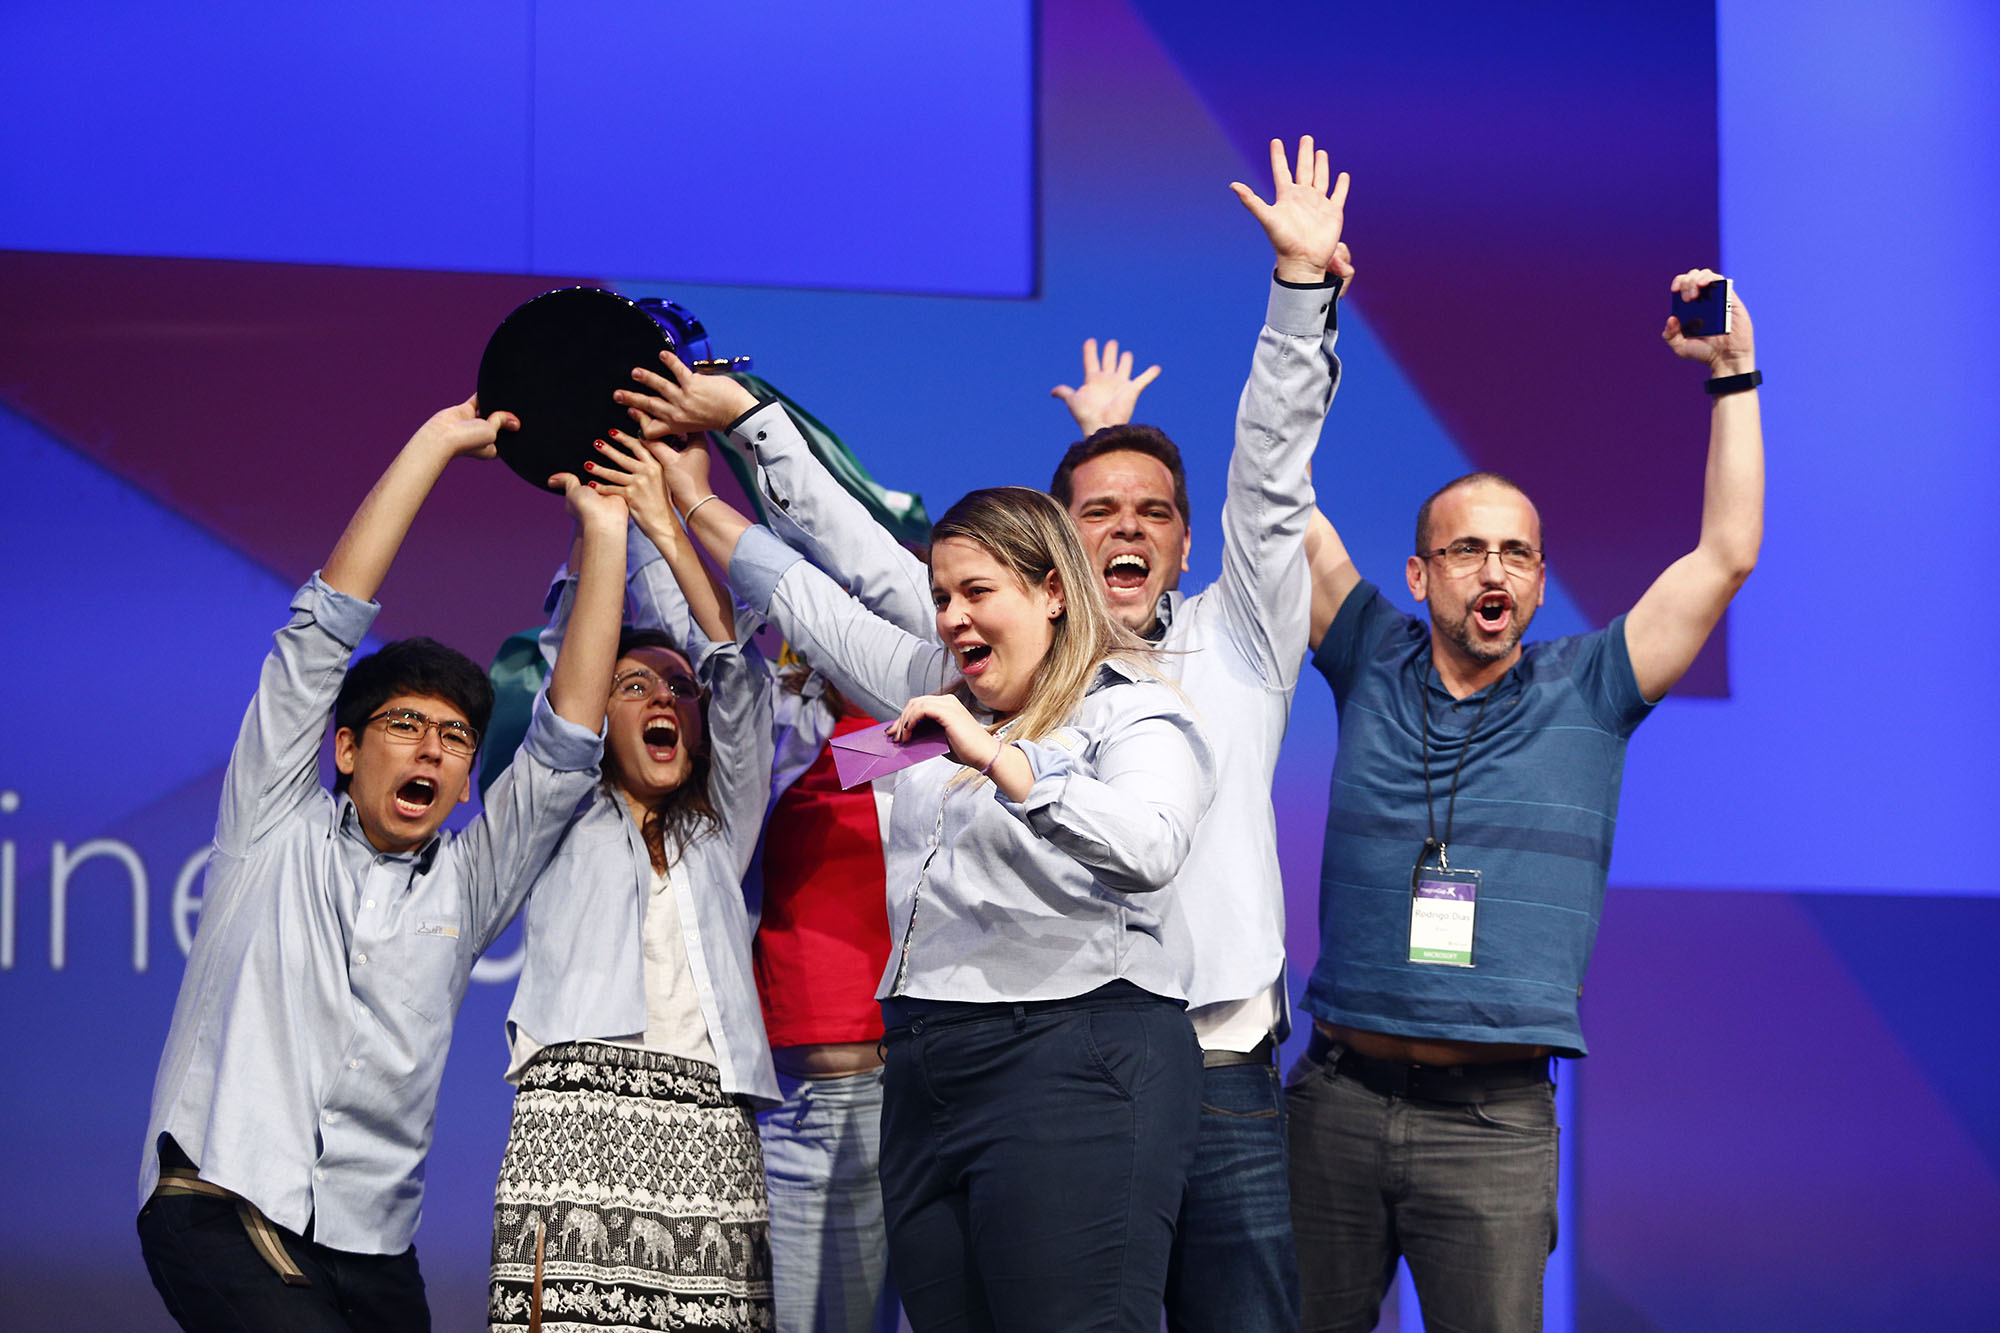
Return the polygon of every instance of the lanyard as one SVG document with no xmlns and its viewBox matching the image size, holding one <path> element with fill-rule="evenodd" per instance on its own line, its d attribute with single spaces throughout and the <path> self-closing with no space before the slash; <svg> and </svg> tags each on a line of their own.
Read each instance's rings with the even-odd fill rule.
<svg viewBox="0 0 2000 1333">
<path fill-rule="evenodd" d="M 1411 873 L 1412 892 L 1416 889 L 1419 874 L 1433 851 L 1437 855 L 1439 869 L 1449 870 L 1446 850 L 1450 839 L 1455 817 L 1455 804 L 1460 778 L 1474 736 L 1493 695 L 1495 686 L 1490 686 L 1464 738 L 1459 760 L 1453 771 L 1447 806 L 1447 817 L 1443 840 L 1437 837 L 1432 790 L 1428 718 L 1428 684 L 1433 667 L 1427 661 L 1426 670 L 1419 682 L 1427 824 L 1427 835 Z"/>
</svg>

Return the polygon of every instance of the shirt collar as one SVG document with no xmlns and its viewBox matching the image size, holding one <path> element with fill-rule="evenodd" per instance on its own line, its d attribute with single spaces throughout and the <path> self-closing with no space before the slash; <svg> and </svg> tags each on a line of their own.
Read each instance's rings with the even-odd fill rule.
<svg viewBox="0 0 2000 1333">
<path fill-rule="evenodd" d="M 351 798 L 345 791 L 337 797 L 339 810 L 336 823 L 339 832 L 353 843 L 359 852 L 371 860 L 382 857 L 392 860 L 413 862 L 415 874 L 427 874 L 431 868 L 442 842 L 441 836 L 435 833 L 424 847 L 413 853 L 392 854 L 379 852 L 368 839 L 358 820 L 358 812 Z"/>
<path fill-rule="evenodd" d="M 1168 590 L 1161 595 L 1156 606 L 1156 617 L 1154 626 L 1147 632 L 1139 636 L 1150 642 L 1157 643 L 1162 642 L 1169 632 L 1182 595 L 1178 590 Z"/>
</svg>

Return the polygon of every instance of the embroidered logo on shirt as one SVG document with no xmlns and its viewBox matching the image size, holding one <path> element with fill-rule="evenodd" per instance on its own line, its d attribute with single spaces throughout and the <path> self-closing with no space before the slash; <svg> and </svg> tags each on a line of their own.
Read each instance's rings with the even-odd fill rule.
<svg viewBox="0 0 2000 1333">
<path fill-rule="evenodd" d="M 1051 733 L 1041 739 L 1040 744 L 1070 751 L 1080 751 L 1085 743 L 1085 736 L 1077 729 L 1064 727 Z"/>
<path fill-rule="evenodd" d="M 414 933 L 421 936 L 433 936 L 453 939 L 457 939 L 460 934 L 458 926 L 439 922 L 419 922 Z"/>
</svg>

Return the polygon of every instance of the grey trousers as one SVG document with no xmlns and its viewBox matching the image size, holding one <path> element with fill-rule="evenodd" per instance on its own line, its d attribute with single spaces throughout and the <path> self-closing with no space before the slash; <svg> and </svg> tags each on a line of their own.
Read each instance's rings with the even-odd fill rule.
<svg viewBox="0 0 2000 1333">
<path fill-rule="evenodd" d="M 1333 1071 L 1329 1061 L 1300 1060 L 1286 1086 L 1293 1222 L 1303 1303 L 1302 1329 L 1369 1333 L 1400 1258 L 1408 1262 L 1429 1333 L 1530 1333 L 1541 1328 L 1544 1270 L 1556 1240 L 1557 1133 L 1552 1084 L 1496 1092 L 1480 1105 L 1459 1105 L 1380 1095 Z"/>
</svg>

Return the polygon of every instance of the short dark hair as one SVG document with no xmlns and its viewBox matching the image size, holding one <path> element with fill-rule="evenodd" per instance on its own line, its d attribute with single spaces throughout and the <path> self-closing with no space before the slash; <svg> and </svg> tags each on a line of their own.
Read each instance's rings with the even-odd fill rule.
<svg viewBox="0 0 2000 1333">
<path fill-rule="evenodd" d="M 708 731 L 708 701 L 705 696 L 700 704 L 703 723 L 702 749 L 693 754 L 687 780 L 652 806 L 641 824 L 641 835 L 655 868 L 663 873 L 682 856 L 695 837 L 704 830 L 720 831 L 721 821 L 709 793 L 712 741 Z M 693 666 L 692 657 L 666 633 L 656 628 L 622 626 L 617 652 L 620 659 L 639 649 L 662 649 L 674 653 Z M 615 779 L 610 769 L 608 749 L 602 782 L 616 796 Z"/>
<path fill-rule="evenodd" d="M 486 672 L 464 654 L 425 636 L 394 641 L 352 665 L 343 682 L 335 703 L 334 718 L 336 729 L 349 729 L 358 742 L 368 720 L 392 697 L 405 694 L 429 696 L 445 700 L 457 708 L 473 728 L 483 736 L 491 720 L 496 695 Z M 336 774 L 335 793 L 346 791 L 349 774 Z"/>
<path fill-rule="evenodd" d="M 1432 550 L 1431 524 L 1432 510 L 1436 501 L 1461 488 L 1485 484 L 1497 485 L 1513 491 L 1533 503 L 1522 487 L 1504 475 L 1489 471 L 1478 471 L 1455 478 L 1441 487 L 1424 500 L 1417 514 L 1414 552 L 1421 556 Z M 1536 520 L 1538 531 L 1541 527 L 1540 510 L 1536 507 Z"/>
<path fill-rule="evenodd" d="M 1067 449 L 1049 486 L 1049 492 L 1067 511 L 1073 502 L 1073 473 L 1079 465 L 1110 452 L 1131 451 L 1155 458 L 1167 468 L 1173 481 L 1175 502 L 1184 524 L 1192 526 L 1185 471 L 1179 449 L 1163 431 L 1148 425 L 1123 424 L 1103 428 Z"/>
</svg>

